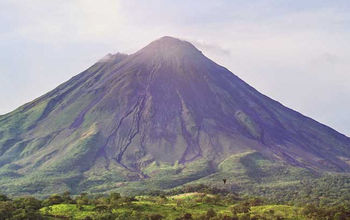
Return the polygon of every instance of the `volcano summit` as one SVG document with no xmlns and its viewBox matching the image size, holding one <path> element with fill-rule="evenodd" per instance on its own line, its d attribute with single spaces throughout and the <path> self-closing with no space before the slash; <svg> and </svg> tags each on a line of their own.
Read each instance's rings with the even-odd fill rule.
<svg viewBox="0 0 350 220">
<path fill-rule="evenodd" d="M 258 92 L 225 68 L 215 63 L 206 57 L 190 43 L 170 37 L 162 37 L 132 55 L 118 54 L 108 55 L 86 70 L 44 95 L 8 114 L 0 116 L 0 190 L 9 194 L 20 194 L 31 193 L 41 195 L 68 190 L 77 193 L 84 191 L 99 192 L 114 190 L 129 192 L 146 189 L 168 189 L 191 182 L 198 183 L 204 182 L 214 184 L 223 177 L 228 178 L 228 185 L 238 188 L 247 183 L 260 183 L 284 178 L 291 182 L 296 175 L 298 179 L 310 176 L 319 176 L 326 172 L 333 172 L 346 174 L 350 172 L 350 138 L 316 121 L 288 108 Z"/>
</svg>

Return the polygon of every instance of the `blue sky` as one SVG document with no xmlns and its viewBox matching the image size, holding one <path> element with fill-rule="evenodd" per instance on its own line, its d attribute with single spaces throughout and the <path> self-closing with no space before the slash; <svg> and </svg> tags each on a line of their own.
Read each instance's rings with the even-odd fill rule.
<svg viewBox="0 0 350 220">
<path fill-rule="evenodd" d="M 0 0 L 0 114 L 4 114 L 52 89 L 88 67 L 106 54 L 118 52 L 133 53 L 151 41 L 165 35 L 169 35 L 191 41 L 210 58 L 227 68 L 263 93 L 302 113 L 330 126 L 349 136 L 350 132 L 350 8 L 350 1 L 294 0 L 262 0 L 258 1 L 234 0 L 220 1 L 204 0 L 200 1 L 192 0 L 149 0 L 145 1 L 89 0 Z"/>
</svg>

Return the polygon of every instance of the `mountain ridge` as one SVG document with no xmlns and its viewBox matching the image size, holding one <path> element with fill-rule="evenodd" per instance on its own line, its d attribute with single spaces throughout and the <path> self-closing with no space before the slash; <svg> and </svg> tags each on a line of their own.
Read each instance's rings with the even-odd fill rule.
<svg viewBox="0 0 350 220">
<path fill-rule="evenodd" d="M 16 179 L 24 190 L 18 186 L 10 188 L 15 192 L 28 192 L 27 186 L 37 182 L 41 184 L 32 192 L 39 193 L 50 192 L 50 184 L 57 183 L 62 187 L 77 191 L 94 189 L 111 181 L 118 184 L 131 183 L 158 178 L 158 172 L 148 172 L 154 166 L 160 169 L 167 169 L 174 175 L 163 181 L 177 180 L 180 185 L 206 176 L 215 174 L 220 163 L 233 155 L 242 155 L 246 157 L 246 152 L 256 152 L 268 161 L 272 161 L 319 172 L 350 172 L 350 138 L 316 121 L 301 114 L 262 94 L 225 68 L 212 61 L 190 43 L 170 37 L 162 37 L 133 54 L 108 54 L 89 68 L 46 94 L 8 114 L 0 117 L 0 176 L 7 177 L 0 184 L 0 190 L 8 187 L 8 179 Z M 187 177 L 182 179 L 181 174 Z"/>
</svg>

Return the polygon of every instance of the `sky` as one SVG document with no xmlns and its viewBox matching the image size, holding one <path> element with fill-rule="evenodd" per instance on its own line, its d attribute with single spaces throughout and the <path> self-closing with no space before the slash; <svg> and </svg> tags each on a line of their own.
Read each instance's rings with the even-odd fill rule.
<svg viewBox="0 0 350 220">
<path fill-rule="evenodd" d="M 219 64 L 224 66 L 261 92 L 289 107 L 328 125 L 350 137 L 350 0 L 249 0 L 149 0 L 145 1 L 127 0 L 49 0 L 0 0 L 0 114 L 5 114 L 47 92 L 87 68 L 108 53 L 124 52 L 129 54 L 135 52 L 152 41 L 163 36 L 171 36 L 190 41 L 207 56 Z"/>
</svg>

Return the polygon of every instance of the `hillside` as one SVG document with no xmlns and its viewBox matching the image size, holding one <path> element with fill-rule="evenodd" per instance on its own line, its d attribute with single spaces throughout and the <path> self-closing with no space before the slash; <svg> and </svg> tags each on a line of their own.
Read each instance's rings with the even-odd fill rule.
<svg viewBox="0 0 350 220">
<path fill-rule="evenodd" d="M 307 182 L 324 178 L 339 178 L 343 185 L 338 187 L 345 190 L 349 183 L 350 159 L 350 138 L 263 95 L 225 68 L 210 60 L 188 42 L 164 36 L 131 55 L 118 54 L 106 56 L 86 70 L 44 95 L 8 114 L 0 116 L 0 191 L 12 195 L 28 194 L 44 195 L 67 190 L 77 193 L 84 191 L 95 193 L 117 190 L 128 193 L 147 190 L 162 189 L 166 190 L 188 183 L 207 183 L 218 186 L 223 178 L 228 179 L 227 187 L 246 193 L 262 186 L 267 193 L 270 188 L 282 190 L 291 187 L 297 189 Z M 261 194 L 260 188 L 256 193 Z"/>
</svg>

